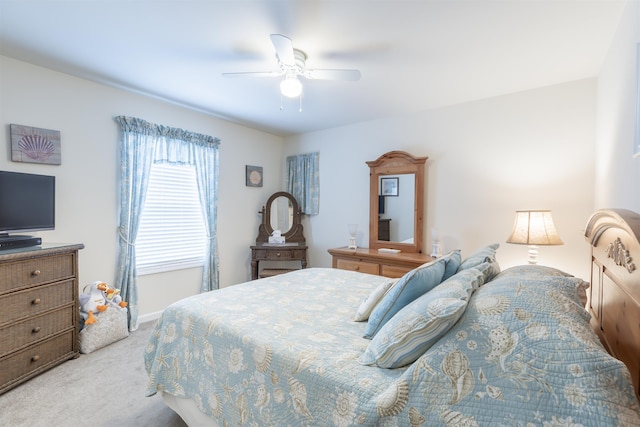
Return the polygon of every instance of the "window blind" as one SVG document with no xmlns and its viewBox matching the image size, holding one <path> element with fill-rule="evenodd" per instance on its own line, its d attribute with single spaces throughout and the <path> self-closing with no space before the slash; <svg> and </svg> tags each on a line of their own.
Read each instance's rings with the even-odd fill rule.
<svg viewBox="0 0 640 427">
<path fill-rule="evenodd" d="M 206 233 L 199 202 L 194 166 L 185 165 L 164 164 L 152 164 L 148 191 L 140 222 L 140 226 L 136 243 L 136 263 L 138 274 L 145 274 L 203 265 L 203 258 L 205 253 Z"/>
</svg>

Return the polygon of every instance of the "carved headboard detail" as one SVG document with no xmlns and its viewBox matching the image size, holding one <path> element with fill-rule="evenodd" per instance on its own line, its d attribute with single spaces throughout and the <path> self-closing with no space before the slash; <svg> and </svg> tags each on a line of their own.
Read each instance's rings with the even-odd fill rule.
<svg viewBox="0 0 640 427">
<path fill-rule="evenodd" d="M 620 238 L 616 238 L 616 240 L 611 243 L 607 246 L 606 253 L 608 257 L 613 259 L 616 264 L 617 265 L 625 267 L 630 274 L 635 270 L 635 266 L 630 255 L 628 250 L 625 247 Z"/>
<path fill-rule="evenodd" d="M 604 209 L 594 212 L 586 225 L 585 236 L 591 245 L 591 286 L 589 291 L 587 307 L 592 316 L 590 323 L 603 344 L 612 355 L 624 362 L 629 369 L 636 393 L 636 397 L 640 397 L 640 271 L 635 268 L 633 258 L 640 257 L 640 215 L 632 211 L 620 209 Z"/>
</svg>

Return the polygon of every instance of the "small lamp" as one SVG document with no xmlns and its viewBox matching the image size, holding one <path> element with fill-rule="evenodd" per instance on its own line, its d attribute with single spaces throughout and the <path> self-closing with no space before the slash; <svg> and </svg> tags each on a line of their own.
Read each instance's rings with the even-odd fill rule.
<svg viewBox="0 0 640 427">
<path fill-rule="evenodd" d="M 529 264 L 537 264 L 538 245 L 562 245 L 563 243 L 556 230 L 553 222 L 550 210 L 529 210 L 525 211 L 516 211 L 516 216 L 514 222 L 512 233 L 507 240 L 508 243 L 529 245 Z"/>
<path fill-rule="evenodd" d="M 357 245 L 356 241 L 358 225 L 356 224 L 348 224 L 347 227 L 348 227 L 349 239 L 348 249 L 357 249 Z"/>
</svg>

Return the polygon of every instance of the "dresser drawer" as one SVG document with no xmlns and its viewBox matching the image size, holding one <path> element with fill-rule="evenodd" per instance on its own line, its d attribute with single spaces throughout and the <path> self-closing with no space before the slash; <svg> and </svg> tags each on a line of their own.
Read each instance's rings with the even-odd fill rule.
<svg viewBox="0 0 640 427">
<path fill-rule="evenodd" d="M 381 264 L 381 275 L 386 277 L 393 278 L 399 278 L 414 268 L 409 267 Z"/>
<path fill-rule="evenodd" d="M 17 289 L 67 278 L 73 277 L 75 273 L 74 266 L 74 254 L 59 254 L 61 255 L 50 256 L 31 259 L 0 264 L 0 294 Z"/>
<path fill-rule="evenodd" d="M 372 263 L 360 261 L 349 260 L 341 259 L 337 259 L 337 268 L 340 269 L 354 271 L 376 275 L 380 274 L 379 264 Z"/>
<path fill-rule="evenodd" d="M 73 279 L 62 282 L 39 286 L 34 288 L 9 294 L 0 298 L 0 306 L 3 308 L 0 311 L 0 325 L 10 322 L 44 313 L 49 310 L 63 306 L 67 304 L 75 304 L 74 297 L 74 290 L 75 282 Z"/>
<path fill-rule="evenodd" d="M 70 305 L 66 307 L 46 313 L 40 316 L 36 316 L 0 329 L 0 357 L 5 355 L 20 348 L 73 327 L 74 311 L 74 306 Z"/>
<path fill-rule="evenodd" d="M 74 330 L 70 331 L 42 342 L 1 359 L 0 360 L 0 387 L 10 388 L 16 382 L 21 381 L 32 375 L 49 368 L 53 365 L 76 356 L 73 345 L 74 337 Z"/>
<path fill-rule="evenodd" d="M 277 250 L 275 251 L 267 251 L 265 259 L 270 260 L 296 260 L 301 258 L 301 256 L 296 254 L 294 250 Z"/>
</svg>

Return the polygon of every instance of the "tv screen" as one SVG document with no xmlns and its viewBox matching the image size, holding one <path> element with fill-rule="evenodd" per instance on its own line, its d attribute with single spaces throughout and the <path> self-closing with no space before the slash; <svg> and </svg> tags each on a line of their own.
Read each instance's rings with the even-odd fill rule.
<svg viewBox="0 0 640 427">
<path fill-rule="evenodd" d="M 50 176 L 4 171 L 0 171 L 0 233 L 31 232 L 29 231 L 52 230 L 55 226 L 55 176 Z"/>
</svg>

